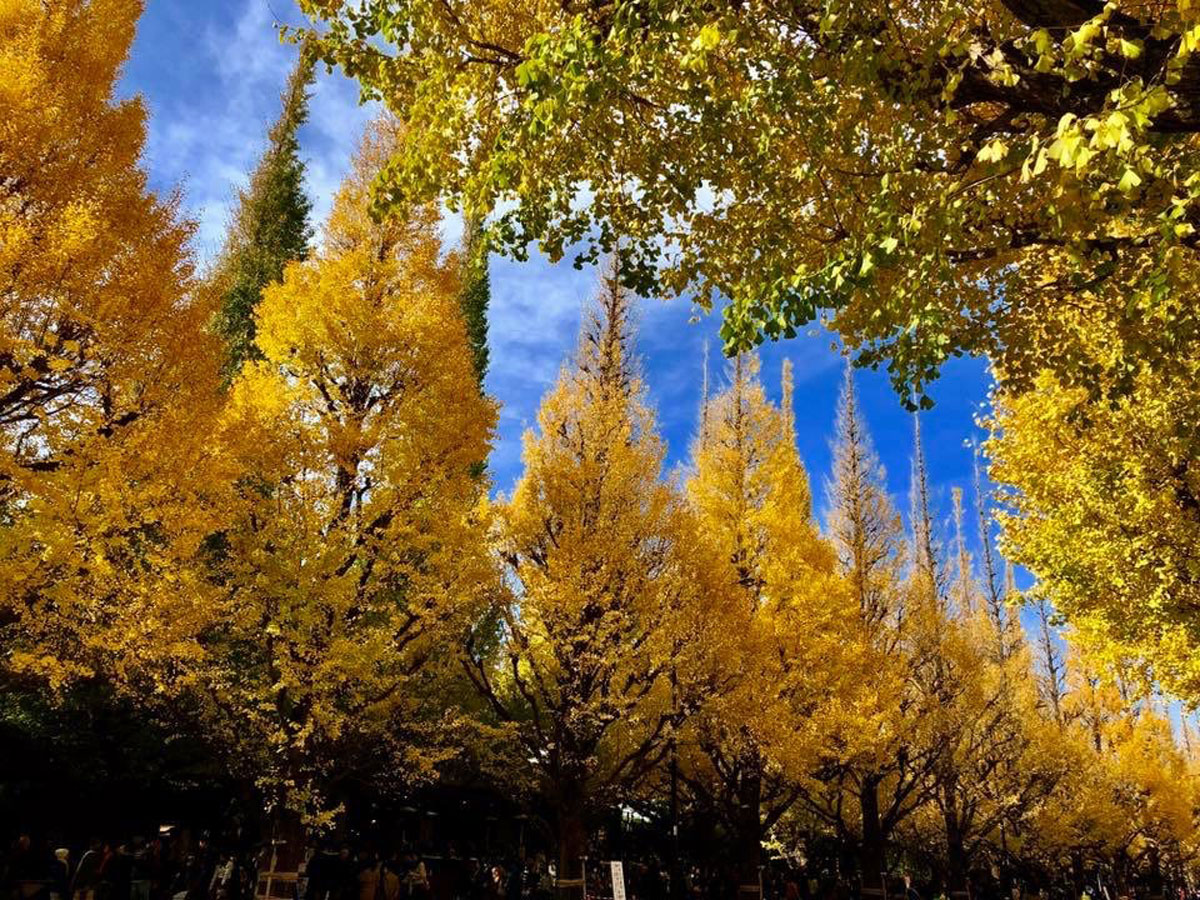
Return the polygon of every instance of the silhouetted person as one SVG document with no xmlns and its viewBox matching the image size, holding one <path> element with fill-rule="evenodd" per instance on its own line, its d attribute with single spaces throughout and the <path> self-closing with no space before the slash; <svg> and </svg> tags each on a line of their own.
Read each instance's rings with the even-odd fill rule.
<svg viewBox="0 0 1200 900">
<path fill-rule="evenodd" d="M 65 848 L 60 848 L 55 850 L 48 875 L 50 895 L 53 900 L 69 900 L 71 873 L 69 858 L 69 850 Z"/>
<path fill-rule="evenodd" d="M 74 900 L 95 900 L 96 888 L 100 878 L 100 872 L 104 857 L 102 842 L 97 838 L 93 838 L 80 858 L 70 885 L 70 892 Z"/>
<path fill-rule="evenodd" d="M 122 843 L 116 849 L 107 866 L 107 880 L 110 887 L 109 900 L 131 900 L 131 886 L 133 870 L 133 859 L 128 844 Z"/>
</svg>

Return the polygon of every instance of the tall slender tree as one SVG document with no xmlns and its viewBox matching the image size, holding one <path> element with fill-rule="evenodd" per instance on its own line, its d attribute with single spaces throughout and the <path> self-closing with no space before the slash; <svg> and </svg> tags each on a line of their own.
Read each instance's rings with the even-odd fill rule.
<svg viewBox="0 0 1200 900">
<path fill-rule="evenodd" d="M 690 729 L 688 744 L 699 752 L 688 754 L 685 776 L 695 796 L 724 823 L 730 835 L 739 896 L 759 896 L 763 836 L 799 799 L 798 785 L 816 755 L 806 740 L 819 730 L 811 727 L 835 689 L 835 683 L 853 668 L 844 662 L 853 642 L 846 640 L 851 597 L 837 571 L 833 548 L 821 535 L 814 519 L 808 478 L 795 444 L 790 366 L 784 365 L 782 406 L 769 403 L 759 377 L 758 358 L 746 356 L 733 360 L 729 386 L 705 403 L 700 434 L 692 448 L 692 475 L 685 487 L 714 565 L 725 570 L 715 581 L 729 591 L 721 631 L 732 637 L 716 660 L 710 681 L 724 689 L 712 691 Z"/>
<path fill-rule="evenodd" d="M 300 55 L 283 91 L 281 112 L 268 134 L 267 146 L 245 190 L 239 191 L 238 204 L 212 277 L 221 294 L 215 327 L 226 343 L 227 355 L 224 366 L 227 379 L 231 379 L 246 361 L 264 358 L 256 343 L 255 311 L 266 286 L 281 280 L 287 264 L 307 257 L 313 233 L 310 223 L 312 204 L 304 191 L 305 164 L 300 155 L 299 131 L 308 118 L 309 89 L 314 79 L 314 59 L 307 44 L 301 44 Z"/>
<path fill-rule="evenodd" d="M 855 699 L 843 735 L 846 750 L 831 756 L 804 799 L 809 810 L 848 838 L 857 834 L 859 864 L 865 891 L 872 896 L 882 896 L 887 846 L 894 832 L 921 804 L 932 756 L 918 739 L 918 696 L 909 683 L 907 650 L 902 641 L 905 613 L 905 567 L 907 555 L 902 520 L 886 489 L 885 474 L 857 401 L 853 372 L 848 366 L 839 400 L 832 452 L 832 475 L 826 484 L 827 522 L 841 571 L 857 603 L 857 622 L 871 662 L 871 689 Z"/>
<path fill-rule="evenodd" d="M 452 656 L 443 651 L 486 602 L 494 571 L 476 509 L 486 489 L 471 469 L 485 455 L 495 419 L 495 407 L 476 390 L 470 348 L 457 308 L 458 280 L 454 266 L 440 259 L 436 211 L 425 207 L 377 220 L 370 215 L 370 184 L 402 133 L 386 118 L 372 126 L 334 203 L 321 252 L 287 268 L 283 281 L 267 288 L 257 314 L 262 360 L 243 365 L 229 392 L 226 437 L 239 462 L 239 500 L 217 556 L 216 571 L 225 594 L 219 622 L 211 634 L 201 683 L 221 725 L 235 732 L 269 800 L 318 824 L 329 822 L 339 805 L 331 790 L 367 750 L 399 744 L 408 777 L 431 773 L 434 759 L 424 746 L 398 739 L 420 727 L 419 687 Z"/>
<path fill-rule="evenodd" d="M 953 492 L 956 558 L 952 581 L 941 557 L 930 507 L 928 474 L 918 424 L 914 451 L 913 530 L 919 559 L 925 560 L 913 573 L 914 614 L 909 639 L 915 665 L 916 684 L 924 699 L 927 724 L 922 737 L 936 761 L 929 774 L 931 809 L 937 826 L 922 835 L 926 842 L 940 842 L 944 848 L 946 886 L 951 897 L 968 894 L 970 868 L 981 849 L 996 832 L 1020 827 L 1031 808 L 1051 789 L 1059 774 L 1055 767 L 1044 763 L 1044 723 L 1038 712 L 1037 692 L 1030 658 L 1023 641 L 1009 631 L 991 555 L 984 553 L 984 581 L 979 583 L 966 542 L 961 489 Z"/>
<path fill-rule="evenodd" d="M 828 528 L 842 567 L 850 579 L 864 621 L 873 627 L 895 622 L 900 613 L 897 597 L 904 562 L 903 523 L 887 491 L 885 474 L 857 400 L 853 370 L 847 366 L 839 399 L 832 449 L 832 474 L 825 486 Z"/>
<path fill-rule="evenodd" d="M 1040 678 L 1041 690 L 1044 701 L 1051 709 L 1054 720 L 1061 725 L 1063 720 L 1063 699 L 1065 692 L 1065 668 L 1061 652 L 1058 645 L 1059 637 L 1055 631 L 1052 608 L 1047 598 L 1039 594 L 1034 602 L 1038 623 L 1038 633 L 1037 638 L 1041 669 Z"/>
<path fill-rule="evenodd" d="M 489 363 L 488 334 L 488 312 L 491 296 L 489 252 L 483 220 L 471 217 L 465 224 L 462 258 L 460 305 L 472 352 L 474 368 L 482 390 Z"/>
<path fill-rule="evenodd" d="M 552 813 L 559 860 L 559 897 L 583 897 L 582 860 L 587 851 L 589 817 L 621 799 L 665 758 L 680 707 L 672 703 L 670 671 L 705 634 L 693 564 L 685 554 L 695 545 L 683 499 L 661 477 L 664 452 L 631 350 L 630 301 L 613 270 L 582 330 L 577 356 L 542 402 L 536 430 L 525 435 L 524 476 L 498 512 L 497 542 L 513 592 L 498 598 L 505 633 L 498 656 L 471 653 L 467 670 L 497 717 L 513 729 L 529 762 L 528 773 Z"/>
</svg>

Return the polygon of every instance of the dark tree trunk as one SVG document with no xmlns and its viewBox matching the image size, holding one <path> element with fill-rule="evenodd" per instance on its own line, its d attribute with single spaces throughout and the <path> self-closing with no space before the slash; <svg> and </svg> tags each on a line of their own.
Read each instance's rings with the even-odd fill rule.
<svg viewBox="0 0 1200 900">
<path fill-rule="evenodd" d="M 737 883 L 737 897 L 741 900 L 757 900 L 761 897 L 762 833 L 761 809 L 762 791 L 761 771 L 757 760 L 746 766 L 738 791 L 739 808 L 735 811 L 736 833 L 735 859 Z"/>
<path fill-rule="evenodd" d="M 1147 888 L 1149 900 L 1162 900 L 1164 893 L 1164 881 L 1161 869 L 1160 856 L 1157 847 L 1151 847 L 1148 852 Z"/>
<path fill-rule="evenodd" d="M 587 831 L 584 801 L 582 791 L 576 788 L 568 788 L 563 793 L 556 813 L 556 837 L 558 849 L 558 869 L 555 895 L 557 900 L 581 900 L 585 896 L 584 873 L 584 858 L 587 848 Z"/>
<path fill-rule="evenodd" d="M 968 900 L 969 896 L 968 868 L 963 833 L 958 811 L 957 785 L 954 778 L 946 779 L 943 788 L 943 811 L 947 842 L 947 893 L 950 900 Z"/>
<path fill-rule="evenodd" d="M 254 895 L 262 900 L 279 900 L 295 896 L 296 875 L 304 855 L 307 833 L 300 816 L 291 810 L 284 808 L 276 811 L 265 825 L 266 837 L 263 850 L 258 860 L 258 880 Z"/>
<path fill-rule="evenodd" d="M 1130 896 L 1132 884 L 1130 860 L 1126 851 L 1121 851 L 1114 856 L 1112 863 L 1112 868 L 1115 892 L 1118 897 Z"/>
<path fill-rule="evenodd" d="M 1085 879 L 1084 864 L 1082 854 L 1079 850 L 1074 850 L 1071 855 L 1071 874 L 1074 900 L 1079 900 L 1083 895 L 1085 888 Z"/>
<path fill-rule="evenodd" d="M 874 775 L 864 778 L 860 787 L 859 795 L 862 823 L 862 836 L 859 859 L 862 881 L 862 893 L 865 898 L 882 898 L 884 894 L 884 881 L 886 868 L 885 847 L 885 839 L 880 818 L 878 791 L 878 780 Z"/>
</svg>

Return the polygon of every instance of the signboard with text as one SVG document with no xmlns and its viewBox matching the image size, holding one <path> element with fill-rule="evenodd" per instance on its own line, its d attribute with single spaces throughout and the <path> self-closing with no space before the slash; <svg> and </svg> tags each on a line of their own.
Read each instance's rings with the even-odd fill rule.
<svg viewBox="0 0 1200 900">
<path fill-rule="evenodd" d="M 626 900 L 626 896 L 622 862 L 614 860 L 610 864 L 611 868 L 612 890 L 613 900 Z"/>
</svg>

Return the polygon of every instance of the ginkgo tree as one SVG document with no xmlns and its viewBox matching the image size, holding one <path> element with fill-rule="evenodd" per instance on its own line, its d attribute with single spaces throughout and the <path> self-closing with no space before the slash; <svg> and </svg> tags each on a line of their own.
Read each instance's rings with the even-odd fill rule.
<svg viewBox="0 0 1200 900">
<path fill-rule="evenodd" d="M 308 0 L 303 5 L 320 27 L 319 50 L 410 123 L 422 136 L 391 161 L 377 185 L 380 205 L 436 196 L 491 219 L 494 242 L 521 257 L 534 239 L 554 258 L 574 252 L 593 260 L 623 237 L 626 280 L 646 294 L 695 297 L 701 305 L 723 305 L 726 349 L 734 353 L 824 317 L 860 363 L 887 367 L 904 403 L 929 403 L 926 388 L 945 360 L 963 353 L 988 355 L 1011 404 L 1035 387 L 1066 415 L 1059 424 L 1042 422 L 1035 410 L 1005 419 L 1009 439 L 993 478 L 1011 483 L 1024 524 L 1008 527 L 1010 554 L 1045 580 L 1065 615 L 1154 661 L 1166 682 L 1194 696 L 1195 627 L 1190 598 L 1194 500 L 1191 349 L 1200 331 L 1194 296 L 1200 250 L 1197 229 L 1200 11 L 1188 0 L 1149 4 L 1127 0 L 1010 0 L 969 6 L 952 0 L 772 3 L 765 0 L 610 0 L 589 4 Z M 1009 465 L 1025 444 L 1031 463 Z"/>
<path fill-rule="evenodd" d="M 1020 395 L 1004 392 L 997 395 L 988 448 L 992 477 L 1006 486 L 1001 520 L 1005 544 L 1014 559 L 1038 574 L 1043 595 L 1081 631 L 1104 641 L 1113 660 L 1133 656 L 1150 664 L 1163 684 L 1192 702 L 1200 696 L 1200 672 L 1196 650 L 1200 643 L 1200 617 L 1196 613 L 1196 579 L 1200 545 L 1200 483 L 1193 463 L 1197 450 L 1196 413 L 1200 371 L 1193 361 L 1169 380 L 1149 372 L 1137 376 L 1130 391 L 1113 402 L 1090 402 L 1085 388 L 1072 388 L 1046 372 L 1033 390 Z"/>
<path fill-rule="evenodd" d="M 1131 0 L 1013 0 L 968 6 L 954 0 L 839 0 L 780 4 L 763 0 L 606 0 L 594 3 L 440 2 L 304 0 L 299 5 L 318 22 L 320 51 L 411 124 L 421 137 L 389 163 L 378 186 L 382 204 L 441 196 L 476 212 L 498 211 L 494 237 L 518 257 L 534 239 L 555 259 L 580 243 L 582 259 L 595 259 L 622 238 L 626 282 L 647 294 L 696 297 L 705 306 L 727 297 L 723 335 L 730 352 L 792 333 L 824 312 L 864 363 L 886 362 L 904 399 L 918 395 L 952 354 L 986 353 L 1003 360 L 1005 377 L 1024 385 L 1044 366 L 1085 384 L 1099 365 L 1079 339 L 1079 323 L 1102 321 L 1115 329 L 1115 357 L 1108 369 L 1119 381 L 1147 361 L 1168 367 L 1200 323 L 1189 300 L 1197 263 L 1197 84 L 1200 14 L 1189 0 L 1149 5 Z"/>
<path fill-rule="evenodd" d="M 213 543 L 210 568 L 223 593 L 216 622 L 205 636 L 206 656 L 192 683 L 223 729 L 234 733 L 270 805 L 302 816 L 313 827 L 328 824 L 338 809 L 333 787 L 353 766 L 359 750 L 394 744 L 410 778 L 427 778 L 440 758 L 438 748 L 405 740 L 432 722 L 414 713 L 423 682 L 454 659 L 445 649 L 482 608 L 493 580 L 480 504 L 486 485 L 477 473 L 495 423 L 495 407 L 477 388 L 471 350 L 458 308 L 457 262 L 442 258 L 435 211 L 424 207 L 378 221 L 369 214 L 369 184 L 377 167 L 404 137 L 399 125 L 384 118 L 371 128 L 334 203 L 319 253 L 287 268 L 284 280 L 267 288 L 257 312 L 256 342 L 264 359 L 245 363 L 233 385 L 221 432 L 236 463 L 238 495 L 229 523 Z"/>
<path fill-rule="evenodd" d="M 713 586 L 725 596 L 711 607 L 723 616 L 714 624 L 723 643 L 701 661 L 708 667 L 701 679 L 716 686 L 688 725 L 682 740 L 685 778 L 701 809 L 713 811 L 729 833 L 739 895 L 759 896 L 764 837 L 799 798 L 798 786 L 819 753 L 822 717 L 834 697 L 847 697 L 857 669 L 850 594 L 836 570 L 833 547 L 822 538 L 813 516 L 810 483 L 796 447 L 790 365 L 785 368 L 782 406 L 770 404 L 760 379 L 757 357 L 738 357 L 731 365 L 728 387 L 703 403 L 685 488 L 701 532 Z"/>
<path fill-rule="evenodd" d="M 969 556 L 960 552 L 950 591 L 941 604 L 917 601 L 911 628 L 922 659 L 917 680 L 929 701 L 924 711 L 928 719 L 925 734 L 936 760 L 930 774 L 930 816 L 915 832 L 927 844 L 944 848 L 948 886 L 952 893 L 967 893 L 969 873 L 988 849 L 999 850 L 1000 866 L 1008 867 L 1003 855 L 1008 835 L 1020 834 L 1063 774 L 1064 760 L 1056 751 L 1058 734 L 1038 703 L 1037 685 L 1028 649 L 1018 630 L 1011 628 L 1003 607 L 989 602 L 994 573 L 985 566 L 980 578 L 973 569 Z"/>
<path fill-rule="evenodd" d="M 1079 893 L 1096 878 L 1121 893 L 1196 876 L 1197 756 L 1158 690 L 1197 703 L 1197 365 L 1186 351 L 1194 334 L 1196 9 L 1189 3 L 1011 0 L 969 9 L 948 0 L 770 3 L 765 0 L 601 0 L 588 4 L 488 0 L 304 0 L 330 26 L 311 49 L 345 66 L 400 114 L 370 128 L 311 257 L 298 144 L 311 57 L 292 78 L 284 113 L 211 279 L 196 279 L 178 201 L 147 190 L 142 104 L 114 95 L 142 4 L 133 0 L 0 0 L 0 730 L 29 758 L 118 711 L 105 747 L 134 730 L 187 742 L 208 771 L 253 779 L 280 825 L 334 826 L 344 799 L 463 771 L 551 816 L 562 896 L 579 897 L 596 821 L 629 802 L 654 815 L 664 781 L 681 775 L 693 829 L 722 837 L 740 893 L 757 896 L 766 840 L 837 857 L 838 871 L 878 898 L 904 861 L 923 863 L 949 893 L 1010 886 L 1014 873 Z M 986 351 L 997 366 L 990 476 L 1003 482 L 1002 552 L 1035 573 L 1036 636 L 1022 634 L 1013 577 L 998 578 L 989 501 L 978 491 L 979 540 L 967 539 L 957 491 L 954 543 L 939 542 L 937 496 L 918 442 L 908 533 L 891 500 L 848 377 L 837 421 L 823 530 L 798 451 L 790 373 L 775 404 L 747 347 L 760 337 L 787 334 L 825 309 L 861 362 L 886 362 L 912 402 L 948 354 Z M 552 254 L 615 255 L 571 360 L 543 401 L 513 495 L 491 500 L 485 466 L 498 411 L 485 394 L 489 251 L 522 252 L 533 237 Z M 729 384 L 703 403 L 690 458 L 673 479 L 635 354 L 630 287 L 728 301 Z M 465 253 L 442 247 L 438 198 L 468 214 Z"/>
<path fill-rule="evenodd" d="M 1169 868 L 1186 862 L 1196 839 L 1196 785 L 1185 749 L 1179 746 L 1171 724 L 1127 660 L 1114 664 L 1105 654 L 1096 657 L 1087 641 L 1068 633 L 1069 654 L 1066 659 L 1060 720 L 1055 721 L 1056 754 L 1070 764 L 1024 836 L 1022 853 L 1049 871 L 1069 871 L 1077 891 L 1081 891 L 1090 868 L 1106 868 L 1117 892 L 1128 892 L 1140 874 L 1152 893 L 1162 894 L 1162 881 Z"/>
<path fill-rule="evenodd" d="M 207 534 L 218 524 L 224 480 L 211 436 L 217 411 L 216 344 L 206 330 L 214 304 L 193 278 L 192 225 L 179 217 L 177 197 L 151 193 L 140 161 L 145 135 L 145 109 L 140 99 L 115 100 L 114 91 L 143 4 L 134 0 L 65 0 L 53 3 L 16 0 L 0 4 L 0 329 L 0 631 L 2 664 L 47 677 L 53 685 L 105 671 L 126 681 L 140 676 L 159 684 L 169 670 L 196 653 L 195 634 L 206 620 L 208 586 L 192 564 Z"/>
<path fill-rule="evenodd" d="M 497 613 L 504 626 L 499 649 L 492 654 L 476 643 L 468 644 L 468 673 L 498 719 L 512 729 L 528 761 L 528 776 L 551 813 L 558 856 L 558 896 L 583 897 L 583 857 L 587 855 L 590 821 L 601 810 L 621 800 L 665 758 L 672 732 L 695 702 L 686 680 L 686 660 L 707 640 L 709 615 L 703 602 L 694 526 L 678 490 L 661 478 L 665 447 L 657 433 L 631 344 L 631 298 L 611 273 L 586 319 L 575 356 L 541 404 L 536 427 L 525 436 L 523 475 L 511 495 L 496 510 L 495 544 L 504 566 L 505 590 L 496 594 Z"/>
<path fill-rule="evenodd" d="M 870 689 L 838 692 L 839 722 L 829 730 L 829 745 L 819 748 L 818 764 L 801 792 L 806 814 L 855 842 L 864 892 L 880 895 L 889 866 L 889 853 L 896 831 L 928 798 L 928 779 L 937 755 L 924 736 L 925 710 L 913 679 L 915 659 L 906 632 L 908 550 L 903 522 L 887 490 L 886 476 L 858 401 L 853 372 L 848 367 L 839 399 L 832 446 L 831 474 L 827 482 L 827 534 L 837 556 L 837 566 L 853 601 L 849 615 L 862 648 L 858 671 L 869 671 Z"/>
</svg>

